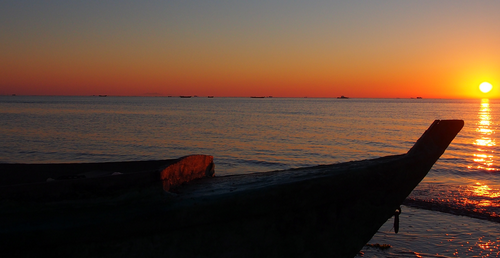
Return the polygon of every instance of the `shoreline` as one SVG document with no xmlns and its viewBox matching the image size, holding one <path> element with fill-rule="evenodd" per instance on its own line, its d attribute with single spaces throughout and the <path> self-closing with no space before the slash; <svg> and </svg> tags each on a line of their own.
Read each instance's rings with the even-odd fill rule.
<svg viewBox="0 0 500 258">
<path fill-rule="evenodd" d="M 462 208 L 457 208 L 444 205 L 438 202 L 431 202 L 423 200 L 419 200 L 410 198 L 407 198 L 403 203 L 403 205 L 424 210 L 434 211 L 441 212 L 447 214 L 468 217 L 470 218 L 483 220 L 495 223 L 500 223 L 500 216 L 495 216 L 491 214 L 487 214 L 475 212 L 468 209 Z"/>
<path fill-rule="evenodd" d="M 490 221 L 436 211 L 429 210 L 403 205 L 400 217 L 400 230 L 398 234 L 395 234 L 393 228 L 394 218 L 389 219 L 379 230 L 367 244 L 391 245 L 391 247 L 384 250 L 366 246 L 362 250 L 362 255 L 358 254 L 357 257 L 442 257 L 485 256 L 495 257 L 500 255 L 500 237 L 497 236 L 500 231 L 500 224 Z"/>
</svg>

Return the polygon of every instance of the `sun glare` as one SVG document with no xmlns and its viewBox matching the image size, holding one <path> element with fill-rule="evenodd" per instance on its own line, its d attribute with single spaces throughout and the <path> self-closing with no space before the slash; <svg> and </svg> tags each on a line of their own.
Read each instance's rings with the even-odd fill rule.
<svg viewBox="0 0 500 258">
<path fill-rule="evenodd" d="M 487 82 L 484 82 L 479 85 L 479 87 L 480 91 L 484 93 L 487 93 L 491 91 L 492 87 L 492 85 L 491 84 Z"/>
</svg>

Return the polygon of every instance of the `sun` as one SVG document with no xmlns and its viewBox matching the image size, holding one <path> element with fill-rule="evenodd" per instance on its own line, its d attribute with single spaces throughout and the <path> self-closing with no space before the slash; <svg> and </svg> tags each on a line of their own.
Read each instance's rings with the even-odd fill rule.
<svg viewBox="0 0 500 258">
<path fill-rule="evenodd" d="M 491 91 L 493 86 L 489 83 L 488 82 L 484 82 L 479 85 L 479 87 L 480 91 L 484 93 L 487 93 Z"/>
</svg>

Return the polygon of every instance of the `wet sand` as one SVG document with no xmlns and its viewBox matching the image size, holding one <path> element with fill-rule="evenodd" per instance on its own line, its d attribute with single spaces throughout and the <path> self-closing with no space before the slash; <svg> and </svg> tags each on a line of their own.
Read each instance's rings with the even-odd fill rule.
<svg viewBox="0 0 500 258">
<path fill-rule="evenodd" d="M 369 242 L 369 244 L 387 244 L 392 247 L 384 250 L 383 249 L 366 246 L 362 249 L 362 254 L 356 257 L 500 257 L 500 223 L 449 214 L 440 212 L 414 208 L 406 206 L 402 206 L 402 213 L 400 216 L 400 226 L 399 233 L 395 235 L 393 227 L 394 218 L 391 219 L 382 226 L 379 231 Z"/>
</svg>

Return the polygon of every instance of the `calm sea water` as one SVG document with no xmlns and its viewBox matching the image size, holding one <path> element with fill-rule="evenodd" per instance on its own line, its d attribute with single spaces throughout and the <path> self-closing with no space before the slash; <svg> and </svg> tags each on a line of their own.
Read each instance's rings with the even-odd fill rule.
<svg viewBox="0 0 500 258">
<path fill-rule="evenodd" d="M 496 139 L 500 110 L 500 100 L 350 99 L 224 98 L 94 97 L 60 97 L 0 96 L 0 162 L 20 163 L 79 162 L 167 159 L 192 154 L 214 155 L 217 175 L 248 173 L 372 158 L 406 152 L 435 119 L 464 119 L 466 125 L 424 180 L 410 196 L 406 204 L 420 209 L 403 206 L 401 233 L 395 235 L 390 233 L 391 222 L 387 223 L 371 241 L 383 244 L 390 244 L 392 248 L 385 250 L 364 248 L 365 257 L 405 256 L 409 257 L 476 256 L 498 256 L 500 244 L 500 168 Z"/>
</svg>

